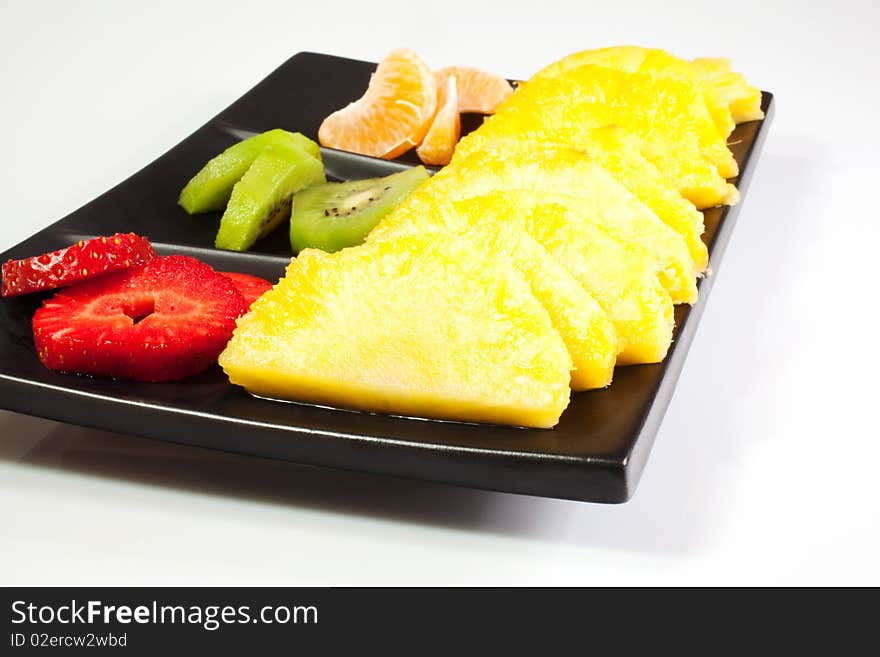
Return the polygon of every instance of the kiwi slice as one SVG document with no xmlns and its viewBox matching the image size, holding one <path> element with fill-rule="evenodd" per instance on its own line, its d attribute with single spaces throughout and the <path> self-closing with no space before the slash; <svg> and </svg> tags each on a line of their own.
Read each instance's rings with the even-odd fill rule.
<svg viewBox="0 0 880 657">
<path fill-rule="evenodd" d="M 306 248 L 317 248 L 328 252 L 332 252 L 362 243 L 368 234 L 378 223 L 419 185 L 430 177 L 427 171 L 422 165 L 384 177 L 337 183 L 328 183 L 308 188 L 294 195 L 290 234 L 292 249 L 297 253 Z"/>
<path fill-rule="evenodd" d="M 305 151 L 289 144 L 276 143 L 266 148 L 255 160 L 242 177 L 234 186 L 226 210 L 221 219 L 220 228 L 215 241 L 216 248 L 237 251 L 247 250 L 259 239 L 269 233 L 290 216 L 292 195 L 299 190 L 325 181 L 323 163 Z"/>
<path fill-rule="evenodd" d="M 187 184 L 182 190 L 178 202 L 188 214 L 193 214 L 221 210 L 225 207 L 230 197 L 233 187 L 242 177 L 255 160 L 267 147 L 278 144 L 285 144 L 298 147 L 320 161 L 321 156 L 318 144 L 299 133 L 293 133 L 280 129 L 274 129 L 246 139 L 230 147 L 209 161 Z"/>
</svg>

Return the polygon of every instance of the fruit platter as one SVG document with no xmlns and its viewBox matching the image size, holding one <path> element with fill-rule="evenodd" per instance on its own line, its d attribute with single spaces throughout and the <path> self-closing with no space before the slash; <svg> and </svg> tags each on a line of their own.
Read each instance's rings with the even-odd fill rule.
<svg viewBox="0 0 880 657">
<path fill-rule="evenodd" d="M 432 71 L 414 52 L 395 49 L 380 64 L 300 52 L 180 144 L 108 192 L 3 254 L 3 297 L 0 301 L 0 407 L 65 422 L 248 455 L 516 493 L 604 503 L 625 502 L 635 490 L 683 364 L 773 114 L 772 94 L 759 92 L 722 59 L 686 60 L 649 48 L 621 47 L 575 52 L 517 83 L 461 65 Z"/>
</svg>

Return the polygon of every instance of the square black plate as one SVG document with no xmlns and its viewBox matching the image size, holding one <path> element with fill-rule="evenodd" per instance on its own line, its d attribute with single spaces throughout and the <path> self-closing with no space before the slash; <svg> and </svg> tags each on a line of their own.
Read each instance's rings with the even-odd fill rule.
<svg viewBox="0 0 880 657">
<path fill-rule="evenodd" d="M 485 489 L 596 502 L 625 502 L 633 493 L 669 401 L 713 281 L 711 276 L 700 282 L 700 301 L 692 308 L 677 306 L 675 342 L 663 364 L 619 368 L 610 389 L 576 394 L 556 429 L 534 430 L 416 420 L 260 400 L 229 384 L 218 367 L 186 381 L 158 384 L 108 381 L 49 372 L 37 361 L 30 329 L 31 316 L 46 295 L 0 300 L 0 406 L 31 415 L 169 441 L 298 462 L 438 481 Z M 212 249 L 219 215 L 189 217 L 175 204 L 180 188 L 204 162 L 248 133 L 281 127 L 314 137 L 324 116 L 361 95 L 376 64 L 319 54 L 303 53 L 295 55 L 225 111 L 153 163 L 103 195 L 1 255 L 3 261 L 56 249 L 80 239 L 129 230 L 148 236 L 159 252 L 191 254 L 220 269 L 246 272 L 277 280 L 291 256 L 285 230 L 281 230 L 244 255 Z M 730 140 L 742 172 L 737 185 L 744 194 L 772 112 L 772 95 L 764 93 L 765 120 L 738 126 Z M 396 163 L 326 151 L 327 174 L 337 179 L 381 175 L 415 162 L 409 154 Z M 716 271 L 740 206 L 705 212 L 711 267 Z M 470 116 L 464 127 L 474 127 L 478 119 Z"/>
</svg>

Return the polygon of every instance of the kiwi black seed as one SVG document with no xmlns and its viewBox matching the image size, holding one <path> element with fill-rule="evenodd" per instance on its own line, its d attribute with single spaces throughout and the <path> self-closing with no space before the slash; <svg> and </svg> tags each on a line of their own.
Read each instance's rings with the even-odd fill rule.
<svg viewBox="0 0 880 657">
<path fill-rule="evenodd" d="M 386 177 L 337 183 L 328 183 L 312 186 L 294 195 L 291 222 L 291 244 L 295 252 L 308 248 L 317 248 L 330 252 L 361 244 L 372 229 L 392 210 L 417 187 L 430 177 L 427 171 L 422 165 Z"/>
</svg>

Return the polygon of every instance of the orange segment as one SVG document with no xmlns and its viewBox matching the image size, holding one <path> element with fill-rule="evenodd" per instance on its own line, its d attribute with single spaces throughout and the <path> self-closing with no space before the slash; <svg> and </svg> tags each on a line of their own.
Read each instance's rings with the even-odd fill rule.
<svg viewBox="0 0 880 657">
<path fill-rule="evenodd" d="M 446 83 L 438 88 L 438 110 L 422 143 L 417 148 L 417 153 L 422 162 L 428 165 L 445 165 L 449 163 L 460 136 L 460 117 L 458 109 L 458 99 L 456 77 L 452 75 L 446 79 Z"/>
<path fill-rule="evenodd" d="M 318 137 L 321 144 L 327 147 L 390 159 L 398 156 L 420 143 L 427 132 L 436 111 L 437 89 L 434 75 L 416 53 L 402 48 L 389 53 L 372 76 L 364 96 L 327 117 L 319 128 Z"/>
<path fill-rule="evenodd" d="M 435 72 L 437 83 L 439 87 L 445 86 L 447 78 L 454 76 L 457 82 L 458 100 L 458 112 L 470 112 L 486 114 L 492 114 L 501 102 L 505 100 L 512 92 L 512 88 L 508 81 L 499 76 L 471 67 L 452 66 L 441 69 Z"/>
</svg>

